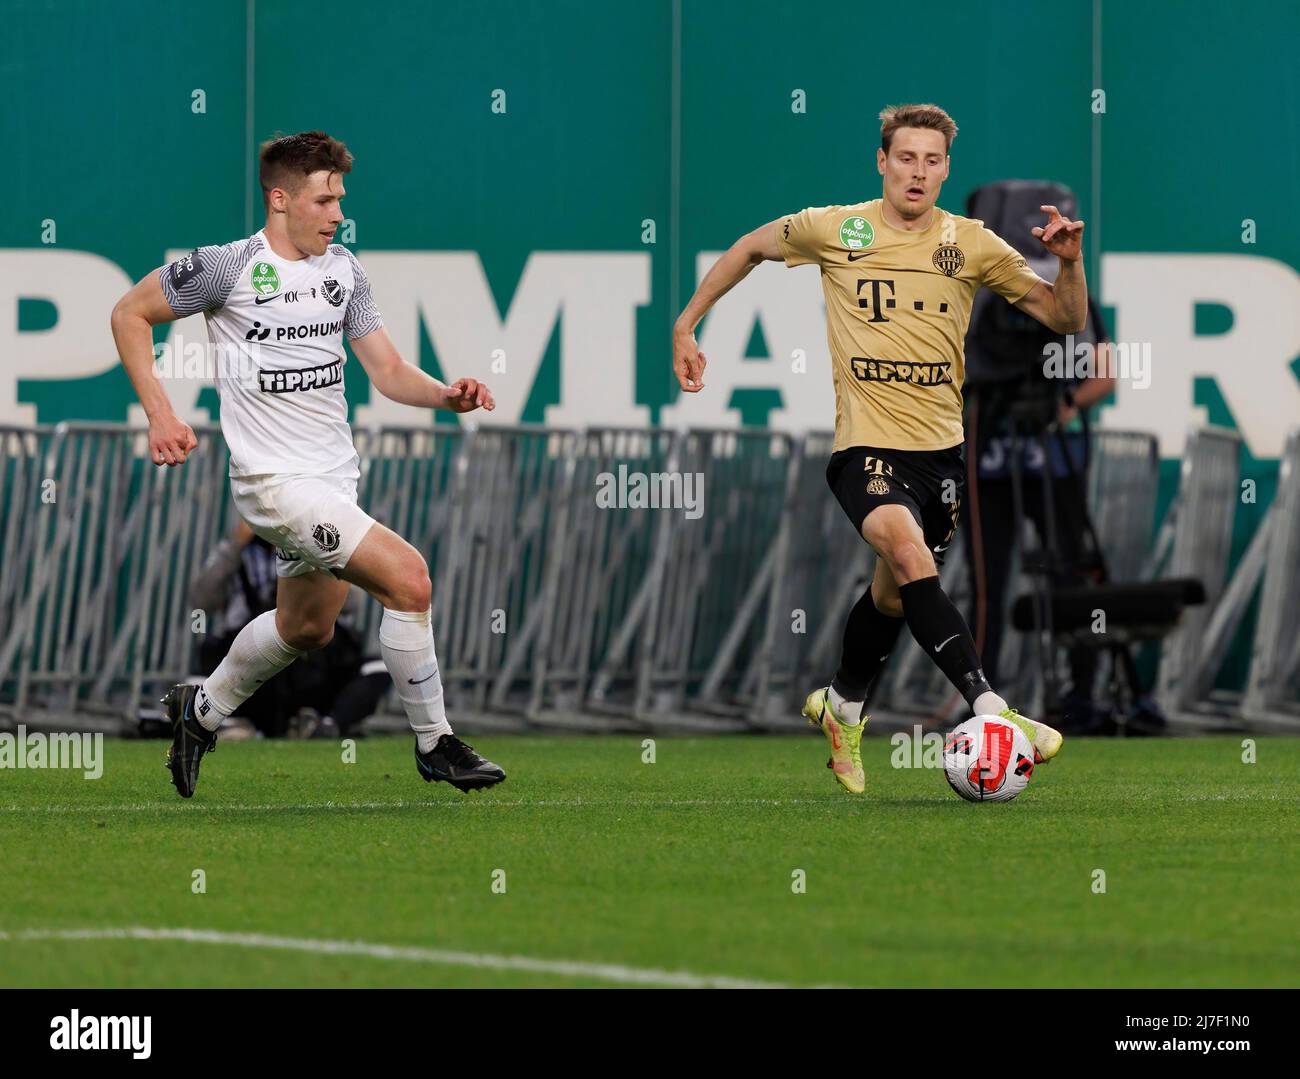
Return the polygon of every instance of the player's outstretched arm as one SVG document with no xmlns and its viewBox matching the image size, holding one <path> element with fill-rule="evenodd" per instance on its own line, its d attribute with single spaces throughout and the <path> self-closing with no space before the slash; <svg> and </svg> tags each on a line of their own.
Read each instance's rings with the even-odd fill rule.
<svg viewBox="0 0 1300 1079">
<path fill-rule="evenodd" d="M 131 289 L 116 303 L 111 316 L 111 327 L 120 358 L 149 421 L 149 442 L 150 458 L 154 463 L 172 466 L 183 463 L 198 443 L 193 430 L 177 417 L 168 398 L 154 372 L 152 326 L 176 320 L 177 316 L 165 298 L 159 279 L 160 270 L 154 270 Z"/>
<path fill-rule="evenodd" d="M 695 338 L 695 329 L 712 306 L 762 261 L 782 261 L 778 245 L 779 219 L 756 229 L 737 240 L 719 259 L 701 281 L 690 301 L 675 323 L 673 334 L 673 368 L 682 390 L 693 394 L 703 388 L 703 374 L 707 361 Z"/>
<path fill-rule="evenodd" d="M 448 386 L 401 357 L 383 327 L 350 341 L 354 353 L 377 390 L 384 396 L 399 403 L 420 407 L 464 413 L 480 408 L 490 411 L 495 408 L 494 398 L 486 385 L 473 378 L 460 378 Z"/>
<path fill-rule="evenodd" d="M 1083 330 L 1087 317 L 1087 289 L 1081 251 L 1081 240 L 1084 228 L 1083 221 L 1072 221 L 1062 216 L 1056 206 L 1044 205 L 1039 208 L 1050 217 L 1046 227 L 1033 227 L 1032 232 L 1050 252 L 1058 256 L 1060 264 L 1056 281 L 1050 285 L 1042 281 L 1014 306 L 1058 333 L 1073 333 Z"/>
</svg>

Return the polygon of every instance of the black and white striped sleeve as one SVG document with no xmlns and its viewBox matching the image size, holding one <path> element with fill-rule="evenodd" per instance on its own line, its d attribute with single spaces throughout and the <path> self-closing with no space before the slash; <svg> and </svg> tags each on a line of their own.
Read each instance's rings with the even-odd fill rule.
<svg viewBox="0 0 1300 1079">
<path fill-rule="evenodd" d="M 344 332 L 347 339 L 352 340 L 365 336 L 383 327 L 383 321 L 373 297 L 368 278 L 359 261 L 351 251 L 339 246 L 347 254 L 353 270 L 354 286 L 348 301 L 344 319 Z"/>
<path fill-rule="evenodd" d="M 249 256 L 250 240 L 241 240 L 229 244 L 200 247 L 160 270 L 160 282 L 165 297 L 178 318 L 205 311 L 215 310 L 223 306 L 238 280 L 239 275 Z"/>
</svg>

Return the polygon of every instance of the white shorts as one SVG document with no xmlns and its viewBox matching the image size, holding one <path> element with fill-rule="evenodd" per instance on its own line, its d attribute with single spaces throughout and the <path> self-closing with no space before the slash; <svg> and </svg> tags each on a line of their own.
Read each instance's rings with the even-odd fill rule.
<svg viewBox="0 0 1300 1079">
<path fill-rule="evenodd" d="M 293 577 L 319 570 L 335 574 L 345 566 L 375 520 L 357 505 L 357 482 L 355 460 L 325 475 L 276 475 L 229 478 L 236 509 L 256 534 L 277 548 L 277 577 Z"/>
</svg>

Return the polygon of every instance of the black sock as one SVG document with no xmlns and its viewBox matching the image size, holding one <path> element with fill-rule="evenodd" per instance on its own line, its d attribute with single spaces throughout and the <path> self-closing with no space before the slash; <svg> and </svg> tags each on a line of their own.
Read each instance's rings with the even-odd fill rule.
<svg viewBox="0 0 1300 1079">
<path fill-rule="evenodd" d="M 851 701 L 865 701 L 875 686 L 904 624 L 904 619 L 883 614 L 876 606 L 869 586 L 851 610 L 844 630 L 842 656 L 839 668 L 831 685 L 845 699 Z"/>
<path fill-rule="evenodd" d="M 911 582 L 900 587 L 905 619 L 916 641 L 973 708 L 975 700 L 990 688 L 981 668 L 981 663 L 972 637 L 964 619 L 941 587 L 939 576 L 933 576 Z"/>
</svg>

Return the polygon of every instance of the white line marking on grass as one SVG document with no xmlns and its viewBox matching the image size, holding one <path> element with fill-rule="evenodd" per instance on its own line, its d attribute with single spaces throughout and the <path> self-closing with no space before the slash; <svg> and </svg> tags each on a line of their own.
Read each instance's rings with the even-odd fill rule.
<svg viewBox="0 0 1300 1079">
<path fill-rule="evenodd" d="M 401 809 L 438 810 L 526 808 L 606 808 L 643 809 L 711 807 L 781 807 L 801 805 L 821 806 L 836 809 L 850 809 L 870 802 L 830 795 L 820 798 L 740 799 L 654 799 L 644 798 L 612 799 L 448 799 L 429 801 L 412 800 L 348 802 L 334 801 L 251 804 L 170 800 L 157 802 L 110 804 L 0 805 L 0 814 L 102 814 L 148 812 L 169 812 L 199 814 L 223 812 L 328 811 L 359 811 Z M 1234 792 L 1221 794 L 1187 794 L 1169 800 L 1176 802 L 1226 801 L 1255 803 L 1300 801 L 1300 794 Z M 916 802 L 917 806 L 935 804 L 933 799 L 923 798 Z"/>
<path fill-rule="evenodd" d="M 236 933 L 207 930 L 130 927 L 126 928 L 0 931 L 0 942 L 59 940 L 113 940 L 174 941 L 303 952 L 313 954 L 362 956 L 369 958 L 472 968 L 521 971 L 569 977 L 588 978 L 617 983 L 693 988 L 786 988 L 780 984 L 745 979 L 608 964 L 440 950 L 411 946 L 395 946 L 362 942 L 293 938 L 252 933 Z"/>
<path fill-rule="evenodd" d="M 176 801 L 93 805 L 65 804 L 41 805 L 11 805 L 0 807 L 0 813 L 98 813 L 167 811 L 197 813 L 222 811 L 231 812 L 261 812 L 283 810 L 363 810 L 412 808 L 429 809 L 488 808 L 643 808 L 787 806 L 805 804 L 839 806 L 850 806 L 855 803 L 831 794 L 825 798 L 741 799 L 682 799 L 534 800 L 524 799 L 506 800 L 486 799 L 474 801 L 467 799 L 428 801 L 401 800 L 390 802 L 334 802 L 246 804 L 232 803 L 200 803 Z"/>
</svg>

